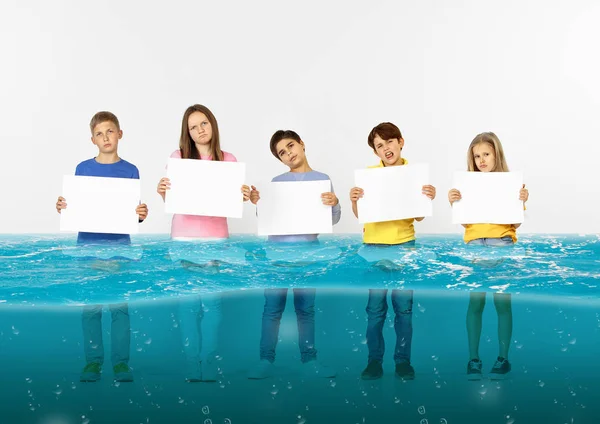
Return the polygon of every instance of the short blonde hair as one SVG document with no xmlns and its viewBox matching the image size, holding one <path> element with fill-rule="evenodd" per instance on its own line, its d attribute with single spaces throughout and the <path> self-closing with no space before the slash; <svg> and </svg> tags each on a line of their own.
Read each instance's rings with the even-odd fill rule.
<svg viewBox="0 0 600 424">
<path fill-rule="evenodd" d="M 502 145 L 498 137 L 492 132 L 485 132 L 477 135 L 473 140 L 469 146 L 467 156 L 468 171 L 480 172 L 475 163 L 473 148 L 477 145 L 484 143 L 486 143 L 491 146 L 494 151 L 495 157 L 495 167 L 489 172 L 509 172 L 509 170 L 504 154 Z"/>
<path fill-rule="evenodd" d="M 106 111 L 100 111 L 95 114 L 92 118 L 90 122 L 90 130 L 93 135 L 94 128 L 101 123 L 108 121 L 114 123 L 120 132 L 120 126 L 118 118 L 113 113 Z"/>
</svg>

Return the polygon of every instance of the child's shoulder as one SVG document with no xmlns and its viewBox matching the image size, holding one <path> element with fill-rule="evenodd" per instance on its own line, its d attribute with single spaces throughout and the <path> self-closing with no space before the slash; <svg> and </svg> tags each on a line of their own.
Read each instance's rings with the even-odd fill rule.
<svg viewBox="0 0 600 424">
<path fill-rule="evenodd" d="M 223 161 L 226 161 L 237 162 L 237 161 L 236 157 L 232 154 L 228 152 L 224 151 L 222 151 L 223 157 Z"/>
<path fill-rule="evenodd" d="M 330 178 L 327 174 L 314 170 L 309 173 L 314 180 L 330 180 Z"/>
<path fill-rule="evenodd" d="M 137 171 L 138 169 L 135 165 L 123 159 L 121 159 L 121 161 L 117 163 L 123 168 L 135 170 Z"/>
<path fill-rule="evenodd" d="M 182 158 L 180 149 L 178 149 L 171 153 L 170 158 Z"/>
</svg>

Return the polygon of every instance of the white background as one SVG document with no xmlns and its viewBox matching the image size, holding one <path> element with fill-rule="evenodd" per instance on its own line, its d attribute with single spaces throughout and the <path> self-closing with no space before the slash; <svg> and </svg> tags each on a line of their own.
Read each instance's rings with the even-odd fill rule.
<svg viewBox="0 0 600 424">
<path fill-rule="evenodd" d="M 3 202 L 0 211 L 0 233 L 58 233 L 59 217 L 54 208 L 64 174 L 72 174 L 80 161 L 93 157 L 97 151 L 90 141 L 89 120 L 96 111 L 109 109 L 119 117 L 124 133 L 119 149 L 120 156 L 138 166 L 142 179 L 142 195 L 151 212 L 140 231 L 148 233 L 167 233 L 171 223 L 155 190 L 169 156 L 177 147 L 183 111 L 192 103 L 204 103 L 217 115 L 224 149 L 248 164 L 248 183 L 268 179 L 287 170 L 269 152 L 268 140 L 276 129 L 294 129 L 305 139 L 310 166 L 329 175 L 341 198 L 342 218 L 333 231 L 340 233 L 359 232 L 361 227 L 352 214 L 348 197 L 355 170 L 378 162 L 365 141 L 372 126 L 390 120 L 400 126 L 406 142 L 403 154 L 411 163 L 429 162 L 432 182 L 438 189 L 433 216 L 416 225 L 417 233 L 461 233 L 462 227 L 451 224 L 451 212 L 446 199 L 453 170 L 466 170 L 466 150 L 473 137 L 481 131 L 494 131 L 502 140 L 510 169 L 523 171 L 531 196 L 522 233 L 591 233 L 600 231 L 599 205 L 600 100 L 600 4 L 596 1 L 364 1 L 258 1 L 250 2 L 173 0 L 168 2 L 116 1 L 40 1 L 2 0 L 0 7 L 0 166 Z M 231 233 L 256 232 L 254 206 L 246 205 L 243 219 L 229 219 Z"/>
</svg>

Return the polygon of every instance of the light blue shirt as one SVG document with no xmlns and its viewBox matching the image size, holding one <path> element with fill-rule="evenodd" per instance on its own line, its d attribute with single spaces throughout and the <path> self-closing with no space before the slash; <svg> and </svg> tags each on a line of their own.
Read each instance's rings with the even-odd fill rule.
<svg viewBox="0 0 600 424">
<path fill-rule="evenodd" d="M 302 173 L 287 172 L 273 178 L 271 182 L 311 181 L 317 181 L 330 180 L 329 176 L 323 173 L 313 170 L 313 171 Z M 316 241 L 318 237 L 318 234 L 303 234 L 301 235 L 272 235 L 268 237 L 268 240 L 274 242 L 307 242 Z M 338 204 L 332 207 L 332 224 L 334 225 L 339 222 L 341 215 L 341 208 L 338 201 Z M 333 186 L 331 183 L 331 192 L 334 192 Z"/>
</svg>

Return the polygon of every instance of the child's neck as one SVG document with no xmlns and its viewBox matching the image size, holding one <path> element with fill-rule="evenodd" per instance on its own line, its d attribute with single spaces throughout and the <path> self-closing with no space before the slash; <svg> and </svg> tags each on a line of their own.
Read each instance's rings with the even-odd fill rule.
<svg viewBox="0 0 600 424">
<path fill-rule="evenodd" d="M 290 168 L 290 172 L 295 173 L 304 173 L 312 171 L 312 169 L 309 165 L 307 161 L 304 162 L 304 163 L 295 168 L 294 169 Z"/>
<path fill-rule="evenodd" d="M 196 147 L 200 156 L 202 157 L 203 156 L 205 157 L 213 155 L 212 154 L 212 153 L 210 145 L 202 145 L 196 144 Z"/>
<path fill-rule="evenodd" d="M 117 153 L 115 152 L 113 153 L 99 153 L 97 157 L 95 158 L 96 162 L 103 164 L 112 164 L 117 162 L 121 160 Z"/>
<path fill-rule="evenodd" d="M 404 159 L 403 161 L 402 157 L 399 157 L 399 158 L 394 164 L 390 165 L 386 165 L 386 164 L 383 160 L 382 162 L 384 166 L 384 167 L 391 166 L 400 166 L 404 164 Z"/>
</svg>

